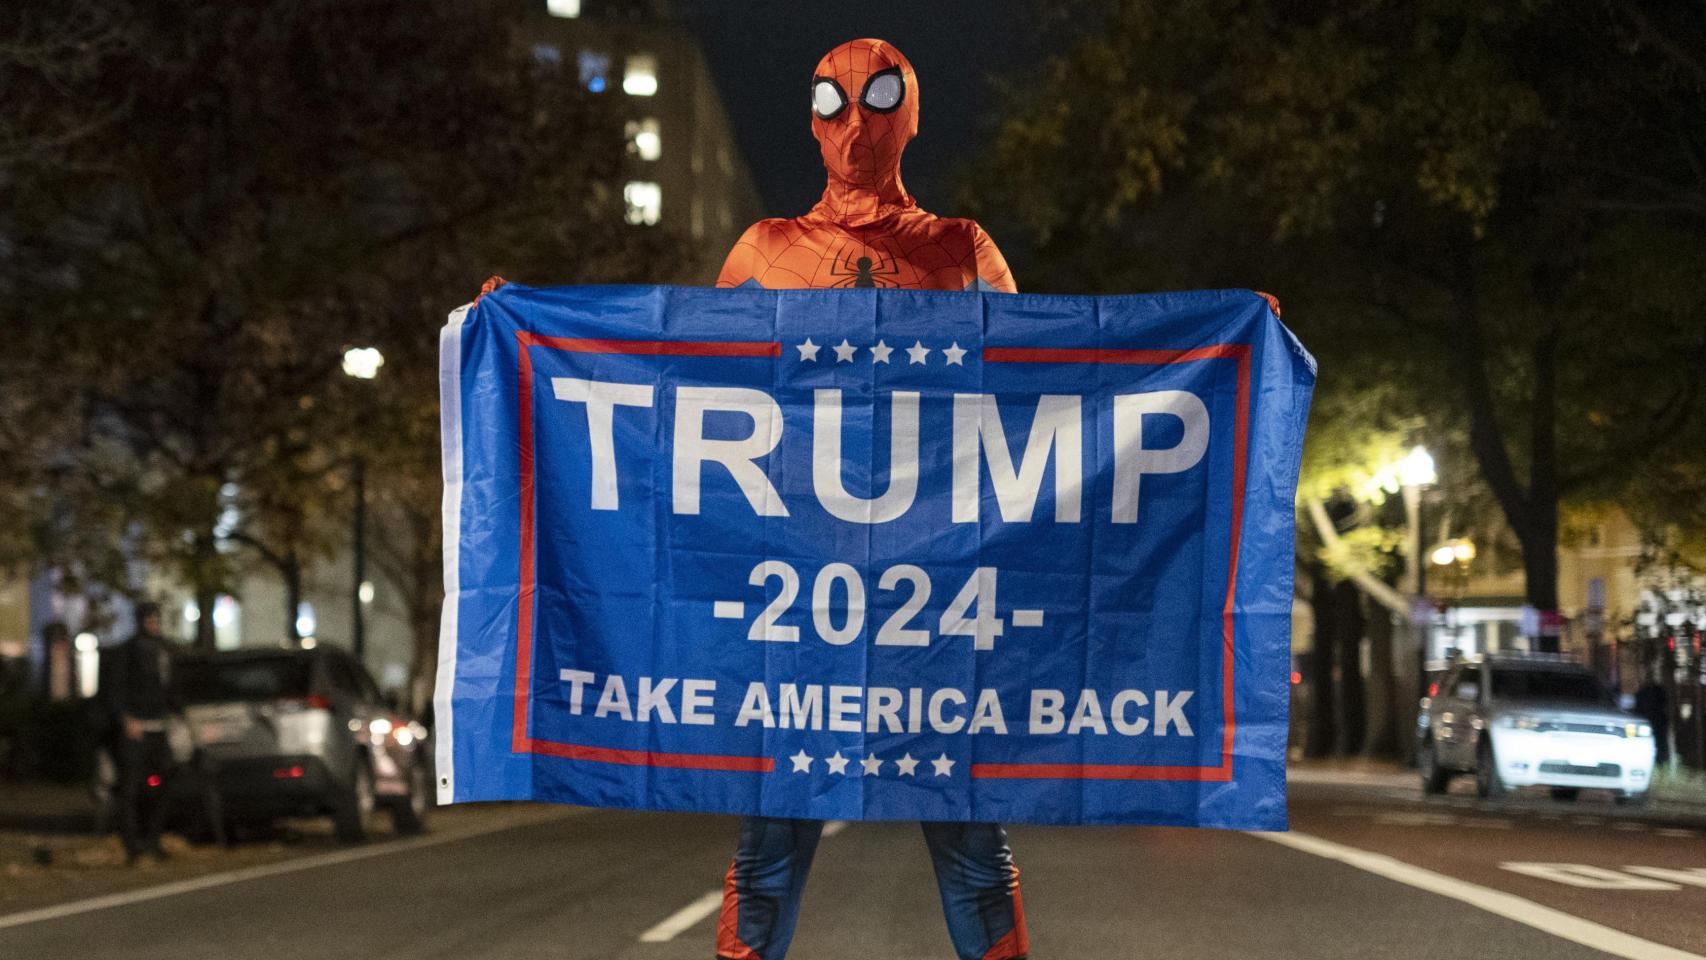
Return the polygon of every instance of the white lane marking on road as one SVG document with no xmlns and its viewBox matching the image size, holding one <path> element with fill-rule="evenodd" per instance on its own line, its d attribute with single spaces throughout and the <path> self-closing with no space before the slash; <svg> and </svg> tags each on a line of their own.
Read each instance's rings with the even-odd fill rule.
<svg viewBox="0 0 1706 960">
<path fill-rule="evenodd" d="M 1502 862 L 1501 869 L 1574 887 L 1605 890 L 1656 890 L 1673 891 L 1681 888 L 1674 884 L 1627 874 L 1607 868 L 1583 864 L 1552 862 Z"/>
<path fill-rule="evenodd" d="M 1444 896 L 1550 934 L 1628 960 L 1706 960 L 1702 956 L 1648 940 L 1500 891 L 1408 864 L 1391 857 L 1351 847 L 1306 834 L 1292 833 L 1254 833 L 1250 835 L 1293 849 L 1346 864 L 1365 871 L 1422 890 Z"/>
<path fill-rule="evenodd" d="M 638 938 L 641 943 L 662 943 L 671 941 L 679 934 L 691 928 L 720 907 L 723 899 L 723 891 L 712 890 L 642 933 Z"/>
<path fill-rule="evenodd" d="M 1706 868 L 1696 867 L 1679 869 L 1647 866 L 1625 866 L 1625 870 L 1634 873 L 1663 880 L 1700 887 L 1706 887 Z"/>
<path fill-rule="evenodd" d="M 1444 813 L 1416 812 L 1391 812 L 1379 814 L 1372 819 L 1378 825 L 1418 827 L 1422 826 L 1450 826 L 1457 825 L 1459 820 L 1455 815 Z"/>
<path fill-rule="evenodd" d="M 0 930 L 77 915 L 88 912 L 119 907 L 221 886 L 327 866 L 338 865 L 401 852 L 426 848 L 583 814 L 585 809 L 554 809 L 547 815 L 524 817 L 470 829 L 362 847 L 192 878 L 185 880 L 0 916 Z"/>
<path fill-rule="evenodd" d="M 667 943 L 694 926 L 721 907 L 724 895 L 723 890 L 713 890 L 703 895 L 640 934 L 639 943 Z M 848 826 L 846 821 L 835 820 L 824 823 L 821 836 L 828 837 L 836 835 Z"/>
<path fill-rule="evenodd" d="M 1692 838 L 1696 836 L 1697 832 L 1693 830 L 1680 828 L 1662 828 L 1655 831 L 1657 836 L 1669 838 Z"/>
</svg>

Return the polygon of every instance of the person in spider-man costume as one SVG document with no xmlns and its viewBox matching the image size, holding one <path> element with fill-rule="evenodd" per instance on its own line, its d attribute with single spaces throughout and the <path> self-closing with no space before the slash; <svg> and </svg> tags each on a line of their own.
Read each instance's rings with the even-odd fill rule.
<svg viewBox="0 0 1706 960">
<path fill-rule="evenodd" d="M 822 199 L 803 217 L 761 220 L 746 230 L 729 255 L 717 283 L 723 288 L 756 284 L 766 288 L 867 287 L 1016 292 L 1004 258 L 985 232 L 972 220 L 939 218 L 920 209 L 901 184 L 900 154 L 918 130 L 919 85 L 911 63 L 887 42 L 865 39 L 839 45 L 819 62 L 812 78 L 813 131 L 829 176 Z M 823 822 L 751 816 L 742 822 L 738 847 L 725 879 L 724 900 L 717 933 L 717 955 L 725 960 L 782 960 L 792 938 L 801 896 L 823 828 Z M 922 824 L 954 949 L 961 960 L 1016 960 L 1027 956 L 1029 946 L 1016 868 L 1002 826 L 992 823 L 926 823 Z"/>
<path fill-rule="evenodd" d="M 988 234 L 973 220 L 938 217 L 921 209 L 902 184 L 899 167 L 903 150 L 918 131 L 919 87 L 912 65 L 894 47 L 880 40 L 853 40 L 834 49 L 819 62 L 812 78 L 812 126 L 829 179 L 820 201 L 804 216 L 761 220 L 748 228 L 729 254 L 716 284 L 722 288 L 753 284 L 765 288 L 880 287 L 950 290 L 972 289 L 1017 292 L 1007 264 Z"/>
</svg>

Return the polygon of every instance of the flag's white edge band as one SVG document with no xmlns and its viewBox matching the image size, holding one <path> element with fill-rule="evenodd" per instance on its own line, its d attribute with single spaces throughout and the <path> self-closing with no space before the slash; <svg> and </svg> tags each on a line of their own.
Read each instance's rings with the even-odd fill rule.
<svg viewBox="0 0 1706 960">
<path fill-rule="evenodd" d="M 456 679 L 458 626 L 460 521 L 463 479 L 460 371 L 462 327 L 470 306 L 465 305 L 451 312 L 441 333 L 439 360 L 443 484 L 442 523 L 444 588 L 434 700 L 436 781 L 438 802 L 445 805 L 454 801 L 455 783 L 453 725 L 453 695 Z"/>
</svg>

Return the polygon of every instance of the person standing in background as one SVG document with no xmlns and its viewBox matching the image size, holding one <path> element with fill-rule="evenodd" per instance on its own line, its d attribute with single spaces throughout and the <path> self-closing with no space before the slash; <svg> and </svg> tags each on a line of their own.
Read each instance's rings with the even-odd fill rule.
<svg viewBox="0 0 1706 960">
<path fill-rule="evenodd" d="M 166 730 L 169 715 L 177 709 L 172 686 L 173 653 L 162 635 L 160 606 L 147 601 L 136 606 L 136 634 L 110 651 L 111 661 L 102 692 L 117 740 L 113 751 L 118 767 L 118 820 L 128 863 L 135 863 L 142 855 L 165 858 L 160 843 L 166 810 L 164 799 L 172 761 Z"/>
</svg>

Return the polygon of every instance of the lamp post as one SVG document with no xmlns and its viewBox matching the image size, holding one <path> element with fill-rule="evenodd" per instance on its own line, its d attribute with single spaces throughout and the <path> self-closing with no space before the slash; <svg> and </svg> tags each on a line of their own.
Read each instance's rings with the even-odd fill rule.
<svg viewBox="0 0 1706 960">
<path fill-rule="evenodd" d="M 1417 623 L 1416 611 L 1426 600 L 1426 560 L 1423 551 L 1422 489 L 1438 480 L 1434 460 L 1424 447 L 1416 445 L 1398 465 L 1397 471 L 1405 508 L 1411 543 L 1407 559 L 1413 595 L 1412 606 L 1412 627 L 1421 633 L 1416 652 L 1417 682 L 1420 693 L 1425 695 L 1426 679 L 1426 664 L 1431 637 L 1431 618 L 1425 623 Z"/>
<path fill-rule="evenodd" d="M 365 664 L 365 605 L 371 598 L 371 588 L 367 583 L 365 573 L 365 456 L 358 452 L 353 460 L 353 482 L 354 510 L 352 540 L 352 641 L 353 653 L 358 662 Z M 378 349 L 370 347 L 353 347 L 344 352 L 342 368 L 345 374 L 358 380 L 370 381 L 376 378 L 385 360 Z M 366 391 L 363 391 L 365 408 Z"/>
<path fill-rule="evenodd" d="M 1457 538 L 1446 542 L 1435 548 L 1429 556 L 1432 564 L 1451 574 L 1451 602 L 1454 608 L 1461 607 L 1467 588 L 1470 564 L 1478 553 L 1473 541 L 1467 538 Z M 1450 624 L 1454 634 L 1460 625 L 1453 619 Z"/>
</svg>

